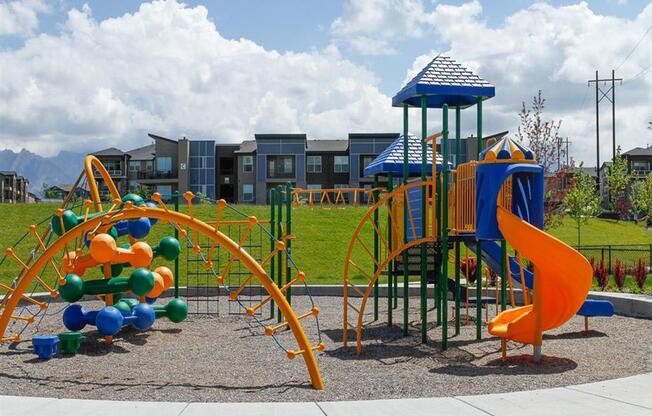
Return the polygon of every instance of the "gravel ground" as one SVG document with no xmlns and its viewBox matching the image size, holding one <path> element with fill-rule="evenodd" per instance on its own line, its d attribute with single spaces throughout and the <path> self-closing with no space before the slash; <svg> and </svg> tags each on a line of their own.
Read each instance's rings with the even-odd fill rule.
<svg viewBox="0 0 652 416">
<path fill-rule="evenodd" d="M 317 356 L 325 384 L 325 391 L 316 391 L 311 388 L 302 358 L 289 361 L 269 337 L 262 335 L 262 330 L 246 317 L 226 315 L 228 301 L 220 300 L 221 317 L 192 316 L 181 325 L 159 320 L 151 331 L 140 333 L 126 328 L 110 346 L 103 344 L 94 330 L 86 329 L 81 351 L 73 356 L 59 355 L 48 361 L 41 361 L 32 353 L 31 342 L 0 346 L 0 394 L 93 399 L 175 401 L 275 401 L 340 400 L 445 396 L 492 393 L 562 386 L 622 377 L 652 371 L 652 321 L 620 317 L 592 319 L 590 332 L 582 334 L 583 320 L 577 316 L 561 328 L 545 334 L 543 347 L 544 359 L 538 366 L 531 361 L 531 347 L 508 343 L 509 360 L 503 364 L 500 359 L 500 342 L 483 331 L 484 341 L 475 341 L 475 327 L 473 323 L 463 326 L 460 336 L 450 339 L 448 352 L 440 352 L 441 329 L 433 325 L 428 329 L 429 344 L 420 344 L 417 308 L 411 310 L 410 336 L 404 338 L 400 327 L 388 327 L 384 321 L 372 325 L 364 332 L 365 344 L 363 355 L 357 356 L 353 347 L 343 348 L 341 341 L 341 298 L 318 297 L 316 301 L 321 310 L 320 321 L 326 350 Z M 40 325 L 40 333 L 57 333 L 63 330 L 60 314 L 46 317 Z M 308 309 L 307 298 L 293 297 L 293 304 L 298 313 Z M 280 336 L 282 342 L 294 348 L 290 333 Z M 306 327 L 315 341 L 314 324 Z M 413 298 L 410 303 L 416 308 L 418 299 Z M 99 304 L 90 302 L 86 306 L 94 308 Z M 398 309 L 394 315 L 401 318 L 402 312 Z M 381 317 L 386 314 L 381 304 Z"/>
</svg>

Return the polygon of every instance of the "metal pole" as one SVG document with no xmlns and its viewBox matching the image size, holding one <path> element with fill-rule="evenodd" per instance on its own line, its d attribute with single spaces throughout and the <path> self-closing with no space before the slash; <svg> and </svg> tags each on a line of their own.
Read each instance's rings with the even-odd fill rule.
<svg viewBox="0 0 652 416">
<path fill-rule="evenodd" d="M 441 270 L 443 259 L 436 265 L 435 272 L 435 280 L 434 297 L 436 312 L 436 324 L 441 326 L 441 289 L 440 285 L 441 281 Z M 441 243 L 441 176 L 437 174 L 435 189 L 435 198 L 436 208 L 435 213 L 437 220 L 436 234 L 438 243 Z M 433 148 L 436 154 L 436 143 Z"/>
<path fill-rule="evenodd" d="M 174 297 L 177 298 L 179 297 L 179 261 L 177 256 L 174 261 Z M 174 207 L 175 211 L 179 212 L 179 194 L 178 189 L 174 195 Z M 179 240 L 179 232 L 178 227 L 174 227 L 174 233 L 175 239 Z"/>
<path fill-rule="evenodd" d="M 598 71 L 596 70 L 595 88 L 596 104 L 596 171 L 598 182 L 598 189 L 601 189 L 600 172 L 600 155 L 599 132 L 599 100 Z"/>
<path fill-rule="evenodd" d="M 403 261 L 403 335 L 408 336 L 409 312 L 409 276 L 408 249 L 402 253 Z M 408 145 L 409 147 L 408 132 L 408 107 L 407 103 L 403 103 L 403 127 L 404 125 L 403 138 L 403 184 L 407 186 L 409 174 Z M 406 192 L 403 196 L 403 208 L 404 213 L 403 218 L 403 235 L 404 243 L 407 243 L 408 214 L 407 203 L 408 194 Z"/>
<path fill-rule="evenodd" d="M 375 230 L 380 230 L 379 223 L 379 210 L 375 210 L 373 214 L 374 228 L 373 237 L 374 235 L 374 245 L 373 249 L 374 259 L 374 274 L 375 276 L 378 270 L 379 254 L 379 237 Z M 379 317 L 379 292 L 379 283 L 377 278 L 374 284 L 373 294 L 374 298 L 374 321 L 377 321 Z M 374 189 L 377 189 L 379 185 L 378 177 L 377 173 L 374 177 Z M 377 190 L 374 190 L 374 201 L 377 202 L 379 194 Z"/>
<path fill-rule="evenodd" d="M 427 246 L 424 242 L 420 247 L 420 303 L 421 325 L 421 342 L 426 344 L 427 340 Z M 422 95 L 421 99 L 422 121 L 421 162 L 421 180 L 425 183 L 427 176 L 427 145 L 426 141 L 427 135 L 427 107 L 426 96 Z M 427 197 L 426 186 L 423 185 L 421 195 L 421 219 L 421 238 L 426 238 L 426 230 L 427 206 L 426 201 Z M 432 163 L 436 163 L 436 158 L 433 157 Z"/>
<path fill-rule="evenodd" d="M 479 340 L 482 336 L 482 254 L 481 241 L 477 239 L 476 248 L 476 328 L 476 338 Z M 480 161 L 480 155 L 483 146 L 482 143 L 482 97 L 477 97 L 477 160 Z M 480 215 L 480 213 L 476 213 L 476 215 Z"/>
<path fill-rule="evenodd" d="M 455 244 L 455 335 L 459 335 L 461 327 L 460 310 L 461 291 L 460 278 L 460 258 L 461 252 L 460 241 L 456 241 Z M 456 157 L 455 159 L 456 167 L 460 165 L 461 149 L 461 108 L 458 106 L 455 113 L 456 117 Z"/>
<path fill-rule="evenodd" d="M 387 272 L 388 278 L 387 282 L 388 300 L 388 326 L 392 326 L 393 322 L 393 280 L 394 262 L 390 261 L 387 266 L 388 268 Z M 387 219 L 388 224 L 387 228 L 389 252 L 391 253 L 393 249 L 392 246 L 392 219 L 388 214 Z M 392 172 L 389 172 L 387 178 L 387 189 L 390 194 L 393 190 L 393 176 Z M 390 197 L 388 209 L 392 209 L 393 203 L 392 199 Z"/>
<path fill-rule="evenodd" d="M 292 200 L 291 196 L 292 190 L 292 183 L 288 181 L 286 188 L 285 200 L 286 204 L 286 233 L 288 237 L 286 241 L 286 279 L 285 284 L 288 284 L 292 278 L 291 260 L 292 248 L 292 240 L 291 236 L 292 230 Z M 287 303 L 291 305 L 292 288 L 288 285 L 286 292 Z"/>
<path fill-rule="evenodd" d="M 275 227 L 275 189 L 271 188 L 269 191 L 270 217 L 270 252 L 274 251 L 276 239 L 275 234 L 276 234 Z M 272 256 L 270 263 L 270 278 L 273 283 L 275 280 L 275 256 Z M 270 318 L 274 318 L 275 314 L 275 301 L 272 299 L 270 303 Z"/>
<path fill-rule="evenodd" d="M 441 309 L 442 319 L 442 349 L 446 350 L 448 346 L 448 281 L 448 188 L 448 104 L 443 104 L 443 124 L 442 149 L 443 160 L 442 169 L 442 214 L 441 218 L 442 224 L 442 267 L 441 290 L 441 297 L 442 305 Z"/>
<path fill-rule="evenodd" d="M 282 195 L 283 189 L 281 185 L 278 185 L 276 189 L 276 201 L 275 199 L 277 210 L 277 239 L 283 241 L 283 225 Z M 283 286 L 283 257 L 285 253 L 279 252 L 277 256 L 277 285 L 279 288 Z M 277 311 L 277 321 L 280 323 L 283 319 L 281 310 L 279 308 Z"/>
<path fill-rule="evenodd" d="M 615 115 L 615 70 L 612 69 L 612 87 L 611 89 L 612 95 L 612 146 L 613 156 L 612 161 L 615 162 L 616 154 L 616 131 L 615 124 L 616 120 Z"/>
</svg>

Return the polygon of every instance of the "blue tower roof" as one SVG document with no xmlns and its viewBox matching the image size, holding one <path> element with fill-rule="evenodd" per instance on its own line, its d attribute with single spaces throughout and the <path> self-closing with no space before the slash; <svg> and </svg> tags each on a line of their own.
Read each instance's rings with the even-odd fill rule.
<svg viewBox="0 0 652 416">
<path fill-rule="evenodd" d="M 392 98 L 392 106 L 401 107 L 405 103 L 412 106 L 421 107 L 421 95 L 427 95 L 426 102 L 428 108 L 442 108 L 445 103 L 452 107 L 468 107 L 475 104 L 478 96 L 484 100 L 493 97 L 495 93 L 495 87 L 449 57 L 438 55 Z"/>
<path fill-rule="evenodd" d="M 404 155 L 403 134 L 392 143 L 364 169 L 364 177 L 372 176 L 376 174 L 387 174 L 391 172 L 394 177 L 403 177 L 403 159 Z M 408 135 L 408 163 L 410 176 L 417 176 L 421 174 L 421 140 L 413 135 Z M 432 154 L 431 145 L 427 143 L 427 169 L 428 173 L 432 172 Z M 436 159 L 437 171 L 440 171 L 443 159 L 438 153 Z"/>
</svg>

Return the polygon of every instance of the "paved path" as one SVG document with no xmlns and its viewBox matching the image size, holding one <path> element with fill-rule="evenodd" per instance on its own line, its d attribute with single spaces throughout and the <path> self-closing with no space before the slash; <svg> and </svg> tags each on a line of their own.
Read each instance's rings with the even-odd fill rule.
<svg viewBox="0 0 652 416">
<path fill-rule="evenodd" d="M 0 396 L 0 416 L 8 416 L 33 414 L 76 416 L 119 414 L 167 416 L 228 416 L 232 415 L 243 416 L 271 415 L 286 416 L 363 416 L 367 415 L 376 416 L 415 416 L 439 414 L 454 415 L 548 416 L 553 415 L 594 416 L 602 414 L 635 416 L 652 414 L 652 373 L 626 378 L 559 388 L 498 394 L 433 398 L 360 401 L 283 403 L 196 403 L 174 402 L 128 402 Z"/>
</svg>

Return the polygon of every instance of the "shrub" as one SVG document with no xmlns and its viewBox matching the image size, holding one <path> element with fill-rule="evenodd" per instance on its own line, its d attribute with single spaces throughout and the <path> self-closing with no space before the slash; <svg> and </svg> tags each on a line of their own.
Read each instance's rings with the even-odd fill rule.
<svg viewBox="0 0 652 416">
<path fill-rule="evenodd" d="M 646 262 L 642 259 L 638 259 L 634 266 L 632 270 L 632 274 L 634 278 L 639 289 L 643 290 L 647 276 L 647 267 Z"/>
<path fill-rule="evenodd" d="M 614 280 L 618 289 L 622 291 L 625 282 L 625 278 L 627 273 L 627 268 L 625 264 L 620 259 L 616 259 L 613 268 Z"/>
<path fill-rule="evenodd" d="M 594 265 L 594 276 L 596 280 L 599 287 L 603 290 L 607 287 L 608 281 L 608 271 L 603 258 L 597 265 Z"/>
</svg>

